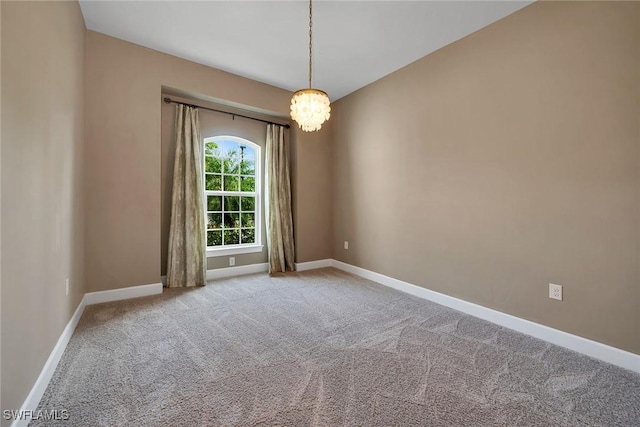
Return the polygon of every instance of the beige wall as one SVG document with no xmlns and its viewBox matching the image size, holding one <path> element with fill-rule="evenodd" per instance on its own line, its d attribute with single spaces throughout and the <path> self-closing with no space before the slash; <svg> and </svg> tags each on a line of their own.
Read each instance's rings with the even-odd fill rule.
<svg viewBox="0 0 640 427">
<path fill-rule="evenodd" d="M 2 118 L 1 122 L 2 146 L 1 159 L 2 225 L 2 306 L 1 395 L 2 409 L 20 409 L 55 344 L 84 293 L 83 252 L 83 60 L 85 27 L 78 4 L 74 2 L 2 2 L 1 48 L 2 58 Z M 71 294 L 65 297 L 65 278 L 70 278 Z M 2 426 L 10 424 L 3 419 Z"/>
<path fill-rule="evenodd" d="M 334 199 L 334 257 L 351 264 L 640 354 L 640 137 L 639 132 L 640 4 L 601 2 L 540 2 L 530 6 L 334 103 L 333 125 Z M 547 299 L 549 282 L 564 285 L 565 301 Z M 341 248 L 345 239 L 351 243 L 348 252 Z"/>
<path fill-rule="evenodd" d="M 310 133 L 303 132 L 296 126 L 291 128 L 292 144 L 292 161 L 291 168 L 293 201 L 293 219 L 295 231 L 296 249 L 296 262 L 304 262 L 332 258 L 332 250 L 331 245 L 333 221 L 333 214 L 332 187 L 333 177 L 331 133 L 331 120 L 322 126 L 321 130 Z"/>
<path fill-rule="evenodd" d="M 93 32 L 88 30 L 86 38 L 86 83 L 85 94 L 87 123 L 86 176 L 86 271 L 88 291 L 96 291 L 159 282 L 161 274 L 162 204 L 163 178 L 161 168 L 163 149 L 161 139 L 162 87 L 174 88 L 184 93 L 233 106 L 247 108 L 277 116 L 288 116 L 290 92 L 154 51 Z M 314 205 L 317 200 L 329 200 L 331 188 L 329 182 L 330 172 L 329 143 L 320 144 L 316 136 L 303 135 L 297 138 L 293 132 L 292 144 L 297 145 L 295 161 L 313 164 L 299 164 L 301 182 L 293 196 L 296 206 Z M 318 222 L 315 217 L 298 217 L 295 225 L 298 247 L 298 261 L 309 261 L 306 257 L 317 254 L 323 258 L 331 257 L 329 221 Z M 328 178 L 317 184 L 309 174 L 320 167 Z M 327 218 L 331 216 L 331 207 L 328 203 L 319 208 Z M 317 151 L 323 154 L 317 158 L 308 154 Z M 316 162 L 325 163 L 317 167 Z"/>
</svg>

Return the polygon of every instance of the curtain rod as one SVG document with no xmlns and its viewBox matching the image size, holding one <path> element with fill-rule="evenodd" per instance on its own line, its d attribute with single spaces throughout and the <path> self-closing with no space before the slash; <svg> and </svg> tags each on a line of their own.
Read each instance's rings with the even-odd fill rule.
<svg viewBox="0 0 640 427">
<path fill-rule="evenodd" d="M 290 124 L 283 124 L 261 119 L 244 115 L 216 109 L 190 104 L 174 100 L 168 97 L 166 97 L 163 99 L 165 103 L 171 103 L 180 104 L 191 107 L 221 113 L 230 115 L 234 117 L 239 117 L 257 121 L 269 124 L 272 124 L 282 126 L 288 129 L 290 128 Z"/>
</svg>

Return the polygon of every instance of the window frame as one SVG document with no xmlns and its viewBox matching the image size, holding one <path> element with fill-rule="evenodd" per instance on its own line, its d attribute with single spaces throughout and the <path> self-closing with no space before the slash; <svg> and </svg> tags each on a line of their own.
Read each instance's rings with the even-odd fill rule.
<svg viewBox="0 0 640 427">
<path fill-rule="evenodd" d="M 203 173 L 202 171 L 203 193 L 203 208 L 205 219 L 205 243 L 207 239 L 207 233 L 210 229 L 207 228 L 208 216 L 208 196 L 241 196 L 250 194 L 255 198 L 254 205 L 254 233 L 255 239 L 254 243 L 214 246 L 206 246 L 206 252 L 207 258 L 241 254 L 261 252 L 263 250 L 262 237 L 262 217 L 263 213 L 262 194 L 261 164 L 262 148 L 257 144 L 249 140 L 240 137 L 228 135 L 219 135 L 203 138 L 202 151 Z M 222 148 L 224 141 L 230 141 L 253 148 L 255 155 L 254 165 L 255 173 L 255 192 L 211 190 L 206 190 L 206 144 L 210 142 L 215 142 Z M 222 222 L 224 225 L 224 216 L 225 210 L 222 211 Z M 224 171 L 222 170 L 222 179 L 224 182 Z M 240 214 L 242 214 L 242 208 L 240 207 Z M 242 227 L 238 230 L 241 234 Z M 225 158 L 223 155 L 221 161 Z M 238 176 L 243 175 L 239 173 Z"/>
</svg>

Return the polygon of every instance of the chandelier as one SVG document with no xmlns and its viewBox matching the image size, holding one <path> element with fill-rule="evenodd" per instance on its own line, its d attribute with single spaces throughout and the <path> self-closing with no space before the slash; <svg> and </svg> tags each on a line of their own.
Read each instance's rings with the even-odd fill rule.
<svg viewBox="0 0 640 427">
<path fill-rule="evenodd" d="M 328 95 L 324 91 L 312 88 L 312 0 L 309 0 L 309 74 L 308 78 L 309 82 L 309 88 L 296 91 L 293 95 L 291 102 L 291 118 L 296 121 L 302 130 L 308 132 L 319 130 L 324 122 L 330 118 L 330 101 Z"/>
</svg>

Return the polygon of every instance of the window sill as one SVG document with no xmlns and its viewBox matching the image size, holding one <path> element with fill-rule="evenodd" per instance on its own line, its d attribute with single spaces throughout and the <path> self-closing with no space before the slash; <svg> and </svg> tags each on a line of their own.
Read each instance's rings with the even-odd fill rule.
<svg viewBox="0 0 640 427">
<path fill-rule="evenodd" d="M 207 258 L 211 258 L 215 257 L 233 255 L 252 253 L 262 252 L 263 248 L 263 245 L 252 245 L 248 246 L 234 246 L 223 248 L 218 248 L 214 249 L 208 248 L 206 254 L 207 252 Z"/>
</svg>

